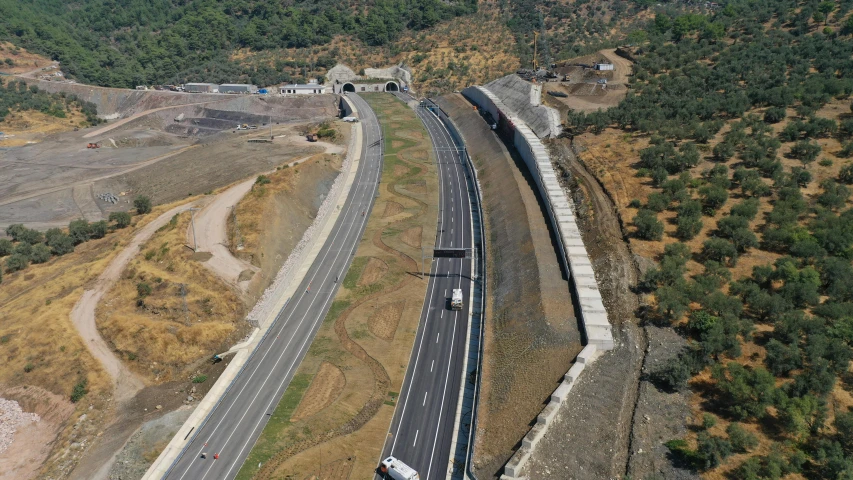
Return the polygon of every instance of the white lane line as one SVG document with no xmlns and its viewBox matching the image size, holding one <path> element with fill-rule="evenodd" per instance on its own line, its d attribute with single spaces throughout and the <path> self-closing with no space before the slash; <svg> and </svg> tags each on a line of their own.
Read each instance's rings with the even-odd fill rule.
<svg viewBox="0 0 853 480">
<path fill-rule="evenodd" d="M 444 310 L 443 308 L 441 312 L 440 318 L 443 318 Z"/>
<path fill-rule="evenodd" d="M 314 329 L 319 321 L 323 319 L 323 316 L 318 315 L 308 332 L 305 339 L 297 352 L 297 354 L 281 381 L 275 392 L 276 393 L 263 411 L 268 411 L 273 402 L 280 398 L 278 394 L 292 370 L 302 352 L 309 340 L 313 340 L 311 333 Z M 243 418 L 248 414 L 251 407 L 255 400 L 260 394 L 263 389 L 263 387 L 272 375 L 287 349 L 285 346 L 276 362 L 270 370 L 269 373 L 255 396 L 246 408 L 246 411 L 238 422 L 239 426 L 242 422 Z M 309 314 L 314 303 L 318 296 L 313 296 L 311 301 L 305 314 L 294 332 L 294 337 L 297 331 Z M 258 427 L 264 419 L 263 415 L 258 421 L 250 433 L 249 439 L 251 439 Z M 220 451 L 224 450 L 237 429 L 235 428 L 227 438 Z M 321 313 L 333 296 L 329 295 L 324 302 L 320 309 Z M 239 458 L 248 444 L 248 439 L 242 447 L 235 458 Z M 359 229 L 355 232 L 359 233 L 358 237 L 361 236 L 360 232 L 367 220 L 366 218 L 363 218 Z M 237 462 L 233 462 L 225 475 L 226 479 L 230 475 L 230 471 L 234 468 Z M 202 477 L 203 480 L 210 471 L 214 464 L 212 461 L 210 466 Z M 331 264 L 335 263 L 341 251 L 339 250 Z M 326 276 L 323 280 L 327 280 L 332 271 L 327 271 Z M 350 228 L 344 238 L 346 239 L 351 232 L 351 228 Z M 315 272 L 316 276 L 319 272 Z"/>
<path fill-rule="evenodd" d="M 221 418 L 210 434 L 208 438 L 211 439 L 230 411 L 238 402 L 237 401 L 242 395 L 250 384 L 252 379 L 259 370 L 268 354 L 272 351 L 272 348 L 268 348 L 264 354 L 260 359 L 241 390 L 237 395 L 237 396 Z M 288 324 L 293 315 L 296 311 L 298 306 L 306 297 L 303 293 L 299 298 L 290 312 L 284 320 L 278 327 L 277 336 L 281 333 Z M 293 334 L 282 352 L 283 355 L 293 338 L 299 330 L 303 322 L 301 321 L 296 327 Z M 336 229 L 335 234 L 332 238 L 332 242 L 328 245 L 334 245 L 337 237 L 343 230 L 343 226 Z M 194 458 L 187 467 L 183 474 L 178 478 L 183 479 L 186 474 L 187 474 L 194 464 L 196 460 Z M 318 265 L 322 265 L 325 261 L 328 255 L 333 250 L 326 249 L 320 262 Z M 365 169 L 359 172 L 358 177 L 361 178 L 364 174 L 368 172 L 368 168 L 367 163 L 369 163 L 369 156 L 366 162 Z M 350 224 L 346 234 L 344 234 L 344 239 L 350 235 L 353 224 Z M 313 281 L 320 272 L 319 268 L 312 276 L 309 282 Z M 317 297 L 312 295 L 309 305 L 309 310 L 314 301 Z M 198 458 L 205 446 L 202 446 L 195 457 Z M 254 401 L 254 397 L 253 399 L 243 416 L 244 416 L 248 413 L 248 409 Z M 332 262 L 333 265 L 337 259 L 337 254 Z M 349 212 L 353 211 L 350 205 L 348 206 Z M 256 399 L 261 390 L 259 390 L 255 397 Z M 344 217 L 346 217 L 348 213 L 344 213 Z M 281 360 L 281 354 L 278 359 Z M 277 360 L 276 365 L 279 364 Z M 207 472 L 209 472 L 208 468 Z"/>
<path fill-rule="evenodd" d="M 438 343 L 440 336 L 440 332 L 437 333 L 436 343 Z"/>
<path fill-rule="evenodd" d="M 438 437 L 441 430 L 440 426 L 443 409 L 447 393 L 447 383 L 450 376 L 450 367 L 453 362 L 448 360 L 447 365 L 447 369 L 445 375 L 444 389 L 442 395 L 442 399 L 439 410 L 439 416 L 436 425 L 434 441 L 430 456 L 429 466 L 425 478 L 431 478 L 430 475 Z M 453 333 L 450 348 L 451 353 L 450 357 L 451 359 L 454 346 L 455 340 L 456 325 L 458 316 L 458 311 L 454 317 L 454 322 Z"/>
<path fill-rule="evenodd" d="M 425 392 L 424 398 L 422 406 L 425 406 L 426 401 L 428 393 L 429 392 Z"/>
<path fill-rule="evenodd" d="M 413 447 L 415 447 L 417 443 L 418 433 L 419 435 L 419 430 L 416 430 L 416 434 L 414 440 Z"/>
<path fill-rule="evenodd" d="M 418 348 L 414 366 L 403 403 L 403 408 L 391 448 L 392 454 L 396 446 L 396 442 L 399 437 L 400 429 L 404 421 L 408 404 L 408 398 L 411 391 L 411 387 L 417 374 L 417 370 L 419 365 L 419 360 L 423 347 L 423 343 L 429 323 L 429 316 L 422 311 L 422 317 L 424 317 L 423 333 Z M 438 171 L 439 186 L 438 190 L 439 196 L 439 205 L 443 205 L 446 200 L 445 195 L 442 188 L 444 184 L 442 177 L 442 166 L 441 162 L 436 161 Z M 425 307 L 427 303 L 427 298 L 434 298 L 436 283 L 432 277 L 430 280 L 431 286 L 426 293 L 424 303 Z M 436 246 L 442 245 L 443 235 L 443 229 L 438 228 L 436 234 Z M 439 264 L 438 260 L 433 263 L 435 272 L 438 272 Z"/>
<path fill-rule="evenodd" d="M 433 370 L 434 364 L 434 360 L 432 360 L 430 371 L 431 373 Z"/>
</svg>

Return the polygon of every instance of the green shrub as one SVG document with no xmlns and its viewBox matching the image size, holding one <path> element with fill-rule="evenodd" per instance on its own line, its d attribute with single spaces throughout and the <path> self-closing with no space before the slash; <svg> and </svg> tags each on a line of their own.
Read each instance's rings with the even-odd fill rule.
<svg viewBox="0 0 853 480">
<path fill-rule="evenodd" d="M 152 293 L 152 288 L 148 283 L 144 282 L 137 283 L 137 288 L 138 298 L 143 299 L 148 296 Z"/>
<path fill-rule="evenodd" d="M 24 372 L 28 373 L 32 371 L 35 367 L 32 363 L 28 362 L 24 367 Z"/>
<path fill-rule="evenodd" d="M 70 399 L 72 403 L 76 403 L 84 397 L 88 393 L 87 386 L 88 383 L 86 378 L 82 378 L 74 385 Z"/>
<path fill-rule="evenodd" d="M 633 222 L 637 229 L 637 237 L 646 240 L 660 240 L 662 237 L 664 229 L 664 225 L 657 219 L 657 215 L 653 211 L 646 209 L 641 209 L 633 219 Z"/>
<path fill-rule="evenodd" d="M 29 258 L 26 256 L 19 253 L 14 253 L 6 259 L 6 272 L 13 272 L 25 269 L 29 263 Z"/>
<path fill-rule="evenodd" d="M 42 243 L 33 246 L 30 256 L 31 261 L 35 264 L 39 264 L 44 263 L 50 260 L 51 256 L 51 251 L 48 246 Z"/>
<path fill-rule="evenodd" d="M 6 256 L 11 254 L 13 250 L 14 246 L 13 242 L 8 239 L 2 238 L 4 239 L 0 239 L 0 257 Z"/>
<path fill-rule="evenodd" d="M 152 208 L 152 204 L 150 199 L 147 196 L 139 195 L 134 199 L 134 207 L 138 214 L 146 214 L 151 212 Z"/>
<path fill-rule="evenodd" d="M 193 376 L 192 383 L 198 384 L 203 383 L 208 379 L 207 375 L 202 374 L 194 377 Z"/>
<path fill-rule="evenodd" d="M 255 181 L 255 185 L 259 185 L 260 186 L 265 185 L 271 183 L 271 180 L 265 175 L 259 175 Z"/>
<path fill-rule="evenodd" d="M 119 229 L 124 228 L 130 225 L 131 221 L 131 215 L 126 212 L 112 212 L 109 216 L 109 221 L 115 222 L 115 226 Z"/>
<path fill-rule="evenodd" d="M 50 237 L 48 241 L 48 245 L 54 255 L 61 256 L 73 252 L 75 247 L 73 239 L 70 236 L 63 233 L 59 233 Z"/>
<path fill-rule="evenodd" d="M 731 444 L 734 451 L 741 453 L 747 452 L 754 448 L 758 445 L 758 440 L 756 436 L 750 432 L 746 431 L 739 423 L 733 421 L 726 429 Z"/>
</svg>

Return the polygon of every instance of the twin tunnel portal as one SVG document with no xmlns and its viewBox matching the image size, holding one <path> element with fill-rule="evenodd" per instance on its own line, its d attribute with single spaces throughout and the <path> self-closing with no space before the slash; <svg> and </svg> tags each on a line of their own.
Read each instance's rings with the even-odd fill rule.
<svg viewBox="0 0 853 480">
<path fill-rule="evenodd" d="M 387 81 L 384 85 L 383 90 L 379 90 L 381 83 L 367 85 L 363 84 L 355 84 L 351 82 L 347 82 L 343 84 L 341 91 L 345 93 L 363 93 L 380 91 L 389 92 L 400 92 L 401 90 L 397 82 L 393 81 Z"/>
</svg>

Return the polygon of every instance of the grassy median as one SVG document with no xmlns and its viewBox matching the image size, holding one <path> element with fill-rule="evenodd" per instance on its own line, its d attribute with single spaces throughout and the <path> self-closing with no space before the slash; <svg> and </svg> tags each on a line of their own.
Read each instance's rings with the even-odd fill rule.
<svg viewBox="0 0 853 480">
<path fill-rule="evenodd" d="M 263 478 L 304 478 L 313 475 L 324 478 L 368 478 L 376 466 L 401 386 L 416 333 L 427 282 L 419 278 L 421 247 L 433 248 L 438 204 L 437 176 L 427 133 L 411 109 L 390 94 L 364 95 L 385 128 L 385 153 L 380 192 L 350 269 L 316 338 L 279 405 L 238 475 L 238 479 Z"/>
</svg>

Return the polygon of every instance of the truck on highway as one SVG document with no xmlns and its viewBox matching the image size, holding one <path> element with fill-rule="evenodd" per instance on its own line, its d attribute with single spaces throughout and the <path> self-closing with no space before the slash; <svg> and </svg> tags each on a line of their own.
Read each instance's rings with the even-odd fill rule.
<svg viewBox="0 0 853 480">
<path fill-rule="evenodd" d="M 451 306 L 451 310 L 461 310 L 463 305 L 463 297 L 461 289 L 452 289 Z"/>
<path fill-rule="evenodd" d="M 395 480 L 420 480 L 418 472 L 401 461 L 392 456 L 389 456 L 381 462 L 379 469 L 385 479 L 389 478 Z"/>
</svg>

